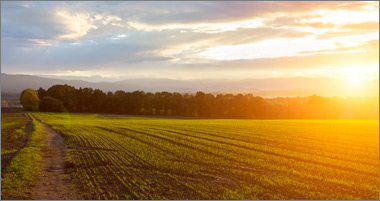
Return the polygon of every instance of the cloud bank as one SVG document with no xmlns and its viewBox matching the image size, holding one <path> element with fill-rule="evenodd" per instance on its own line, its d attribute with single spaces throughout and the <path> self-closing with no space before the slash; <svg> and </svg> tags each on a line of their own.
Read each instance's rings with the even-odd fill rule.
<svg viewBox="0 0 380 201">
<path fill-rule="evenodd" d="M 336 69 L 377 67 L 378 73 L 379 60 L 378 56 L 379 2 L 359 2 L 2 2 L 1 13 L 1 58 L 2 72 L 11 73 L 37 74 L 88 77 L 95 76 L 112 77 L 116 79 L 146 77 L 185 79 L 231 78 L 235 79 L 275 77 L 291 77 L 303 75 L 318 77 L 342 77 L 341 71 L 327 70 L 319 66 L 329 66 Z"/>
</svg>

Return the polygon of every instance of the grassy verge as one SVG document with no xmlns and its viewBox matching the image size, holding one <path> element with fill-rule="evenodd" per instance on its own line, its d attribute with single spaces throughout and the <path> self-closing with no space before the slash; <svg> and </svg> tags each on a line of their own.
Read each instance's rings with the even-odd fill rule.
<svg viewBox="0 0 380 201">
<path fill-rule="evenodd" d="M 43 145 L 43 137 L 46 133 L 41 123 L 36 120 L 35 118 L 28 114 L 32 120 L 33 125 L 33 129 L 32 134 L 27 144 L 11 161 L 9 166 L 5 169 L 5 173 L 1 180 L 1 189 L 2 199 L 31 199 L 32 193 L 32 186 L 34 182 L 34 175 L 39 174 L 40 172 L 39 164 L 42 159 L 42 154 L 41 149 Z"/>
</svg>

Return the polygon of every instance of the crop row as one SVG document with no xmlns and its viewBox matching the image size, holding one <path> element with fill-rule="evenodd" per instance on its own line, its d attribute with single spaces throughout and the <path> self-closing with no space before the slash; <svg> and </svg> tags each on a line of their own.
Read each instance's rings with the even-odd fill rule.
<svg viewBox="0 0 380 201">
<path fill-rule="evenodd" d="M 30 121 L 26 116 L 25 114 L 20 112 L 21 113 L 2 113 L 1 120 L 1 143 L 2 151 L 13 149 L 17 149 L 21 147 L 17 146 L 19 143 L 25 136 L 24 130 L 26 126 Z"/>
<path fill-rule="evenodd" d="M 260 121 L 248 120 L 178 120 L 133 118 L 124 116 L 88 115 L 70 115 L 47 113 L 34 113 L 36 117 L 49 124 L 64 136 L 67 147 L 67 159 L 85 198 L 90 199 L 377 199 L 379 194 L 378 159 L 378 140 L 376 134 L 376 122 L 312 121 Z M 363 159 L 358 156 L 366 150 L 373 155 Z M 355 126 L 349 132 L 342 123 Z M 335 126 L 335 130 L 328 133 L 319 133 Z M 370 139 L 374 140 L 367 147 L 361 146 Z M 356 141 L 356 145 L 349 154 L 345 154 Z M 372 158 L 377 151 L 377 159 Z M 318 148 L 312 147 L 315 143 Z"/>
</svg>

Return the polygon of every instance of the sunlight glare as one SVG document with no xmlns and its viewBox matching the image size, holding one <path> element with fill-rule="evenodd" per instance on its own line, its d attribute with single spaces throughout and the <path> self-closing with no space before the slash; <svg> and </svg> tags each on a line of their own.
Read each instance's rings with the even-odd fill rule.
<svg viewBox="0 0 380 201">
<path fill-rule="evenodd" d="M 349 68 L 344 68 L 344 75 L 348 83 L 352 85 L 356 85 L 356 86 L 362 83 L 363 82 L 370 80 L 374 78 L 372 74 L 375 73 L 371 67 L 353 67 Z"/>
<path fill-rule="evenodd" d="M 347 75 L 347 79 L 350 84 L 356 84 L 354 85 L 360 84 L 363 80 L 363 79 L 360 75 L 353 72 L 352 72 Z"/>
</svg>

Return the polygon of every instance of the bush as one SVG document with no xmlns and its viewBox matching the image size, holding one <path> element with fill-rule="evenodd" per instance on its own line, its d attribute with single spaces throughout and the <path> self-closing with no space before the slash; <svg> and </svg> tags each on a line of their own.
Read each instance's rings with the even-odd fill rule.
<svg viewBox="0 0 380 201">
<path fill-rule="evenodd" d="M 45 96 L 40 103 L 40 109 L 41 111 L 52 112 L 63 112 L 65 108 L 64 108 L 63 104 L 60 100 L 47 96 Z"/>
</svg>

